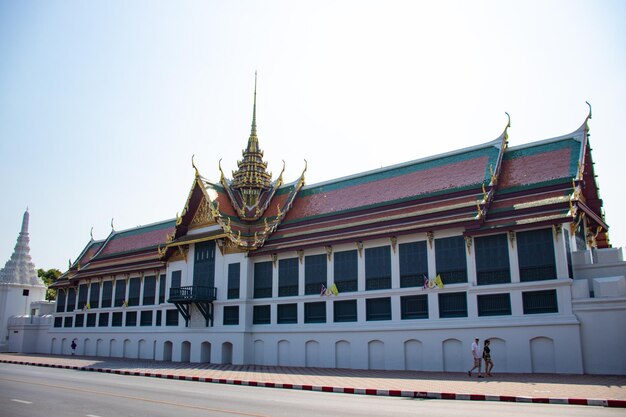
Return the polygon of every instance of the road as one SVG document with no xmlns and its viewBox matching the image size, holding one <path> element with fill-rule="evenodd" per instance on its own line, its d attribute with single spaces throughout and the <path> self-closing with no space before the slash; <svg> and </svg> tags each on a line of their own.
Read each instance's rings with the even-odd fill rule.
<svg viewBox="0 0 626 417">
<path fill-rule="evenodd" d="M 7 364 L 0 364 L 0 415 L 4 417 L 102 417 L 177 416 L 247 417 L 376 416 L 411 416 L 426 415 L 430 417 L 467 416 L 487 417 L 522 416 L 624 416 L 624 410 L 589 406 L 434 400 L 390 397 L 382 397 L 215 384 L 119 375 L 102 373 Z"/>
</svg>

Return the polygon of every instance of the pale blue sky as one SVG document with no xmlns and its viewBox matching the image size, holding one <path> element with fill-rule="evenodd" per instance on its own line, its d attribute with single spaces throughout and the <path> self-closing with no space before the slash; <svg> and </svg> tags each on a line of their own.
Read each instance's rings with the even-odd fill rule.
<svg viewBox="0 0 626 417">
<path fill-rule="evenodd" d="M 505 110 L 511 114 L 510 146 L 570 133 L 580 126 L 587 114 L 586 99 L 592 103 L 591 144 L 613 246 L 626 244 L 624 176 L 624 114 L 626 95 L 626 2 L 594 1 L 399 2 L 389 1 L 219 1 L 12 1 L 0 0 L 0 185 L 3 197 L 0 206 L 0 268 L 12 253 L 25 207 L 31 207 L 31 253 L 37 267 L 65 269 L 87 242 L 92 225 L 96 240 L 108 236 L 112 217 L 117 231 L 174 217 L 183 207 L 194 176 L 190 163 L 192 153 L 203 176 L 218 180 L 218 159 L 228 175 L 235 166 L 249 135 L 255 69 L 259 71 L 258 128 L 260 143 L 271 169 L 276 175 L 286 160 L 285 180 L 295 180 L 308 159 L 308 184 L 490 141 L 500 135 L 506 124 Z"/>
</svg>

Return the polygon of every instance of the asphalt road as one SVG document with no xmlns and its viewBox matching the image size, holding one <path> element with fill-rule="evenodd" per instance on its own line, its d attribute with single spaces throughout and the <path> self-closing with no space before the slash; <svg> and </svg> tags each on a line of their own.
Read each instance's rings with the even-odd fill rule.
<svg viewBox="0 0 626 417">
<path fill-rule="evenodd" d="M 299 417 L 322 416 L 392 416 L 396 417 L 426 415 L 430 417 L 458 416 L 496 417 L 507 416 L 624 416 L 624 410 L 589 406 L 431 400 L 341 394 L 204 383 L 119 375 L 71 370 L 34 367 L 8 364 L 0 364 L 0 417 L 73 417 L 178 416 L 193 417 L 198 416 Z"/>
</svg>

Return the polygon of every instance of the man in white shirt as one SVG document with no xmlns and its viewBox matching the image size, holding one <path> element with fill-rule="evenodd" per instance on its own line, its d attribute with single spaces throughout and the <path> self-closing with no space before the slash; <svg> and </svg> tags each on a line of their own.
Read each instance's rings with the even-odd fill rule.
<svg viewBox="0 0 626 417">
<path fill-rule="evenodd" d="M 484 378 L 481 374 L 482 360 L 482 350 L 479 344 L 479 338 L 475 338 L 474 343 L 473 341 L 471 349 L 473 360 L 474 366 L 468 372 L 468 376 L 472 377 L 472 372 L 474 369 L 478 369 L 478 378 Z"/>
</svg>

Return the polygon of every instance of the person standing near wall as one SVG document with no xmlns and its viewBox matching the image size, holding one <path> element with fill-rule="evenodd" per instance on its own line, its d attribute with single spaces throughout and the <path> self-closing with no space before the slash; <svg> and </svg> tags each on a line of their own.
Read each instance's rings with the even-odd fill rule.
<svg viewBox="0 0 626 417">
<path fill-rule="evenodd" d="M 485 364 L 485 372 L 487 376 L 492 376 L 491 371 L 492 370 L 494 365 L 491 357 L 490 350 L 490 341 L 486 340 L 484 343 L 483 353 L 482 356 L 484 360 Z"/>
<path fill-rule="evenodd" d="M 72 353 L 70 354 L 75 355 L 75 353 L 77 345 L 75 340 L 73 340 L 71 344 Z"/>
<path fill-rule="evenodd" d="M 468 372 L 468 376 L 471 377 L 473 369 L 478 369 L 478 378 L 483 378 L 481 372 L 482 352 L 479 343 L 479 338 L 475 338 L 474 343 L 473 341 L 471 349 L 473 361 L 474 366 Z"/>
</svg>

